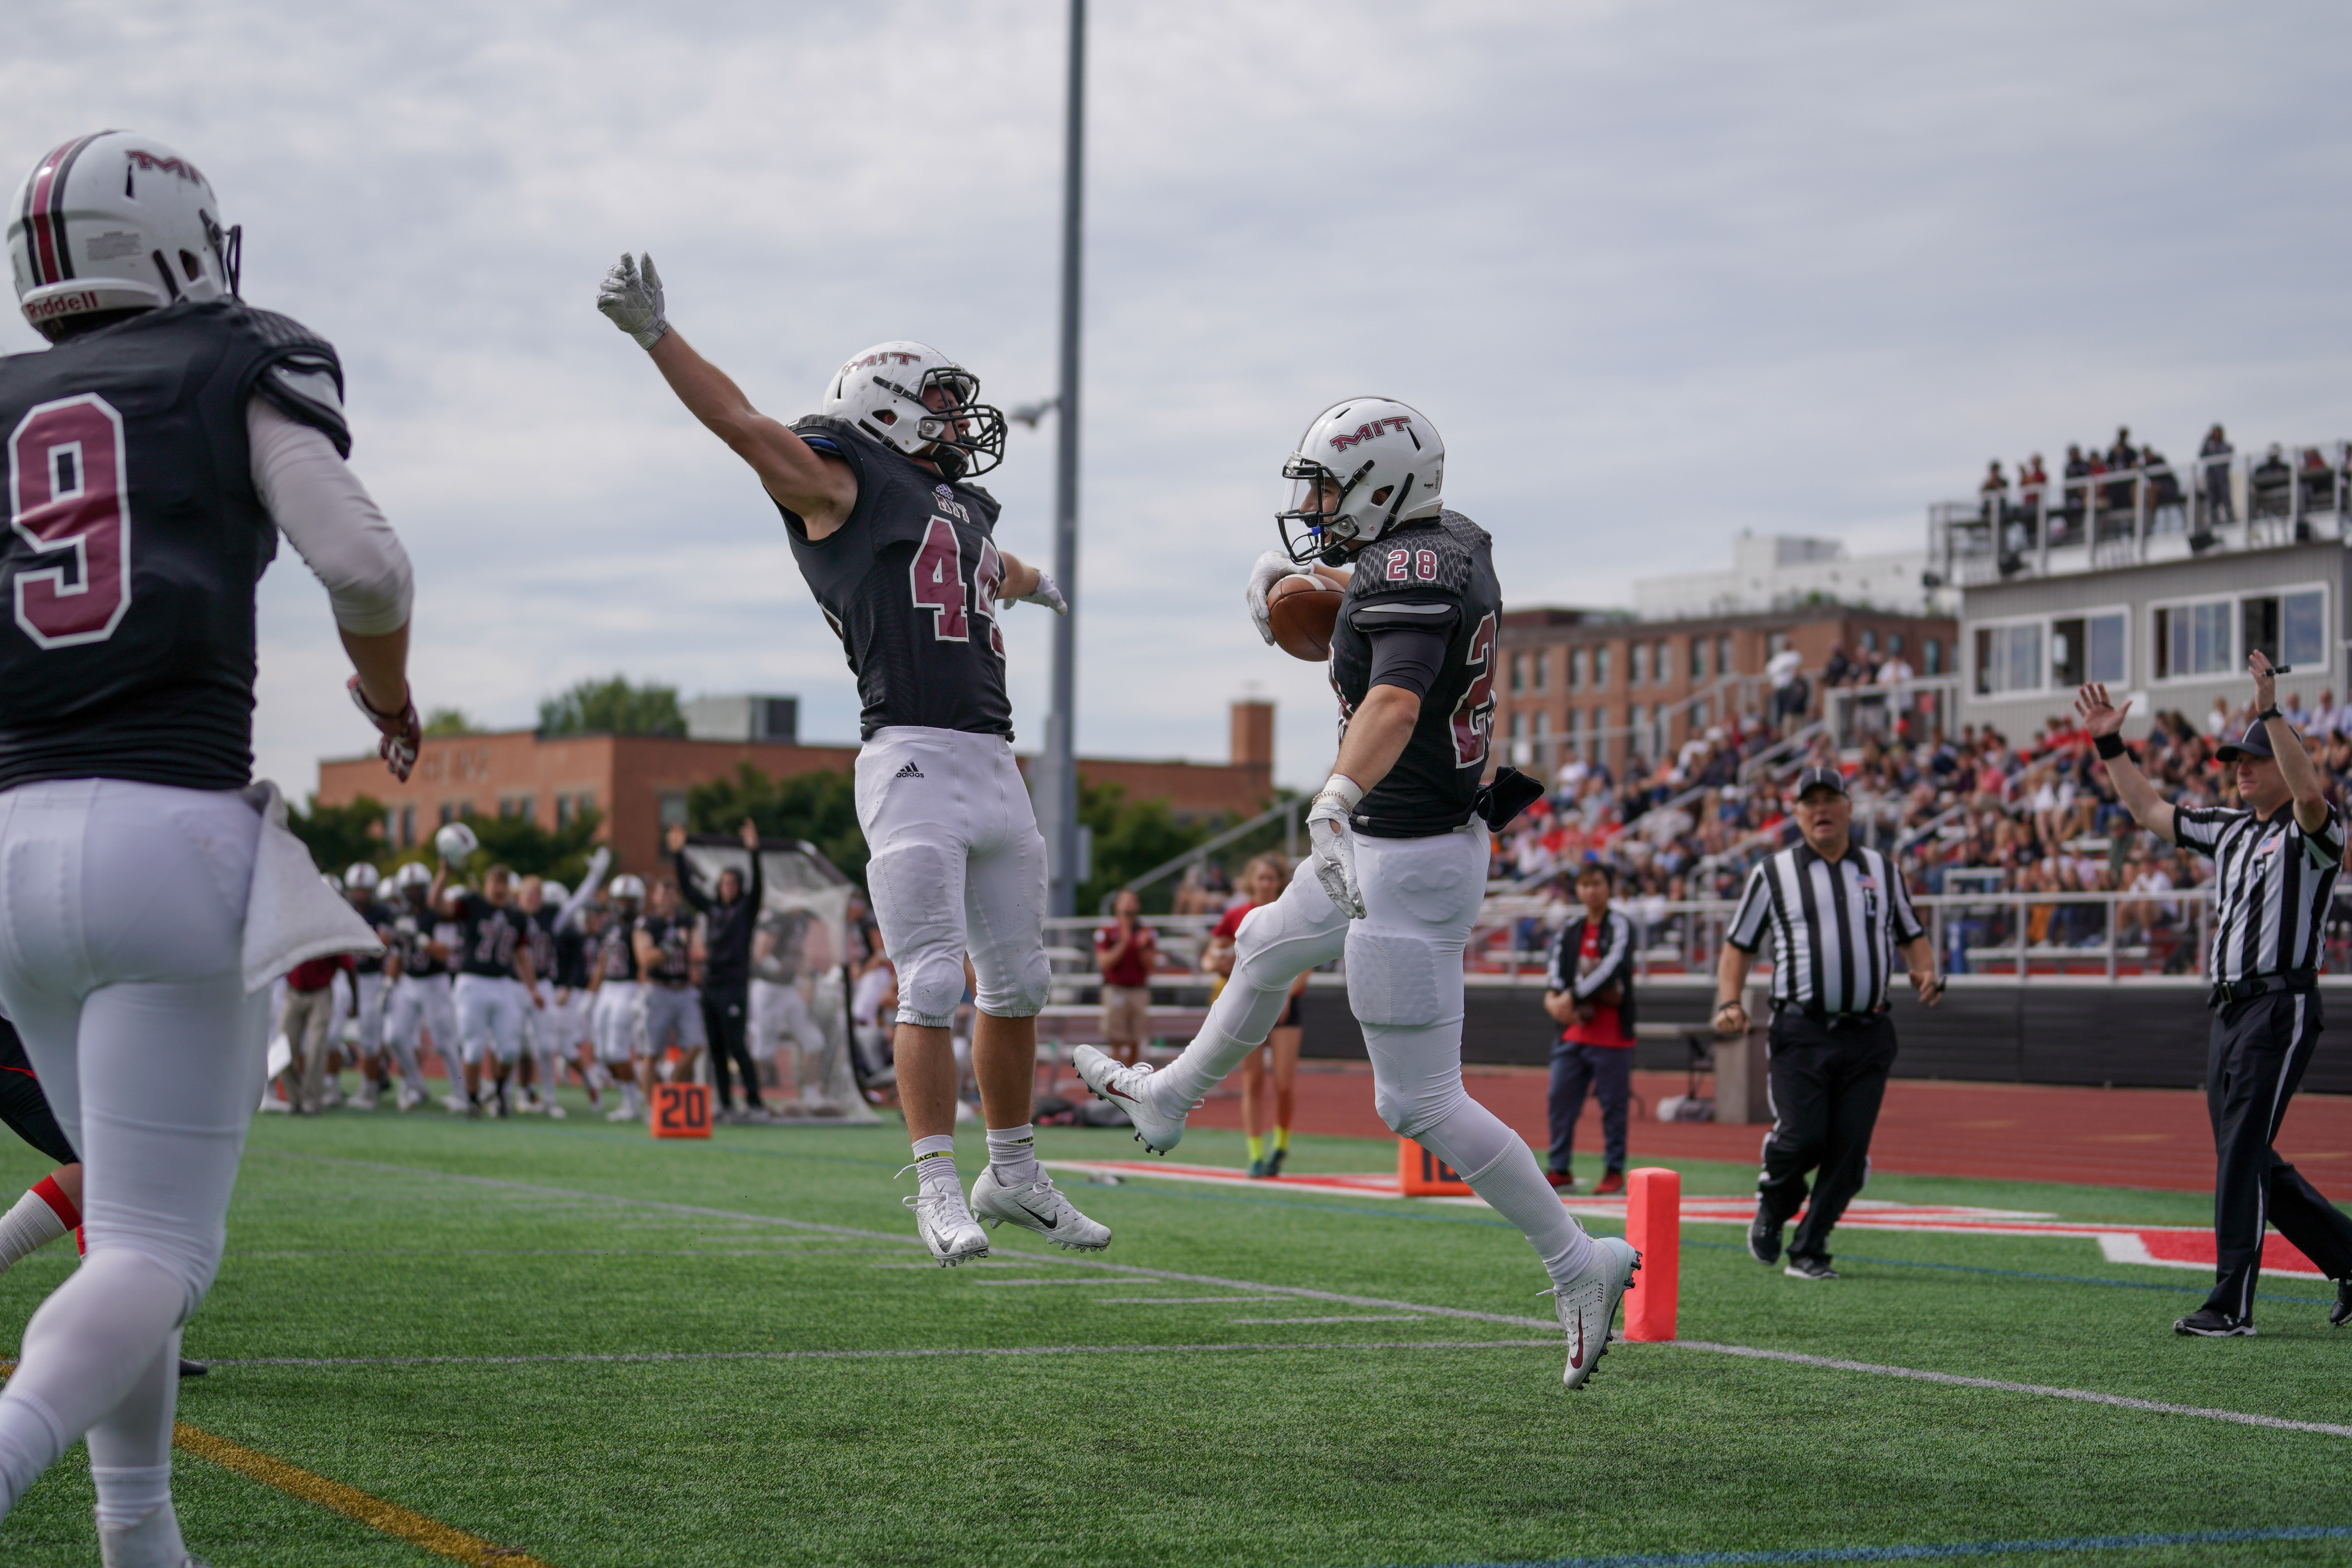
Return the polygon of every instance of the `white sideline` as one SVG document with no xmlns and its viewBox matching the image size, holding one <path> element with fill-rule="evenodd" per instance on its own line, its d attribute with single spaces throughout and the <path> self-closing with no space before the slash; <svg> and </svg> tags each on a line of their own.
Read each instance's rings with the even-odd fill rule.
<svg viewBox="0 0 2352 1568">
<path fill-rule="evenodd" d="M 276 1358 L 208 1359 L 210 1367 L 330 1367 L 542 1364 L 1012 1357 L 1229 1352 L 1353 1352 L 1395 1350 L 1480 1350 L 1502 1348 L 1559 1349 L 1558 1334 L 1539 1339 L 1488 1339 L 1471 1341 L 1253 1342 L 1213 1344 L 1077 1344 L 1016 1347 L 934 1347 L 902 1349 L 818 1350 L 761 1352 L 665 1352 L 465 1356 L 432 1355 L 338 1358 Z M 1300 1320 L 1243 1320 L 1253 1321 L 1343 1321 L 1395 1320 L 1304 1319 Z"/>
<path fill-rule="evenodd" d="M 2352 1437 L 2352 1426 L 2295 1420 L 2245 1412 L 2175 1405 L 2088 1390 L 1997 1380 L 1725 1343 L 1677 1340 L 1666 1347 L 1833 1370 L 2087 1403 L 2158 1414 L 2191 1416 L 2246 1426 Z M 1475 1348 L 1489 1345 L 1559 1345 L 1557 1322 L 1552 1319 L 1481 1311 L 1109 1262 L 1099 1258 L 993 1249 L 1000 1256 L 1032 1262 L 1233 1289 L 1276 1293 L 1308 1300 L 1550 1331 L 1542 1341 L 1397 1342 L 1397 1348 Z M 774 1226 L 795 1230 L 921 1245 L 914 1237 L 729 1210 L 289 1151 L 262 1150 L 248 1152 L 310 1163 L 407 1175 L 433 1176 L 492 1188 Z M 1016 1352 L 950 1348 L 920 1351 L 698 1352 L 529 1357 L 441 1358 L 428 1357 L 349 1361 L 223 1362 L 215 1364 L 393 1364 L 478 1360 L 487 1363 L 581 1360 L 824 1359 L 1040 1353 L 1037 1350 Z M 1323 1348 L 1273 1343 L 1234 1346 L 1066 1347 L 1076 1353 Z"/>
</svg>

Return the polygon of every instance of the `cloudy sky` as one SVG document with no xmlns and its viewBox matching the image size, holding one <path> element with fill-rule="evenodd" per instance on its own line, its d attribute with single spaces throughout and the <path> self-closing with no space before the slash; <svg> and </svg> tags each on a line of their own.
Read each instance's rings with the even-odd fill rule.
<svg viewBox="0 0 2352 1568">
<path fill-rule="evenodd" d="M 1634 577 L 1717 566 L 1741 529 L 1833 534 L 1866 550 L 1915 543 L 1927 501 L 1971 490 L 1984 461 L 2133 430 L 2179 455 L 2217 418 L 2246 442 L 2349 436 L 2347 11 L 2331 5 L 1652 4 L 1208 0 L 1182 6 L 1098 4 L 1095 15 L 1079 629 L 1082 750 L 1222 760 L 1226 702 L 1254 690 L 1280 703 L 1280 776 L 1307 784 L 1328 760 L 1328 701 L 1318 670 L 1261 647 L 1239 610 L 1239 578 L 1271 537 L 1279 463 L 1308 416 L 1341 395 L 1381 392 L 1417 404 L 1447 437 L 1449 500 L 1493 531 L 1510 602 L 1622 604 Z M 1054 2 L 496 5 L 116 3 L 51 10 L 0 58 L 0 161 L 14 174 L 70 133 L 128 125 L 178 144 L 245 226 L 247 297 L 300 318 L 343 353 L 361 472 L 416 560 L 419 699 L 522 725 L 543 693 L 614 669 L 698 691 L 796 692 L 809 738 L 854 739 L 855 691 L 754 479 L 677 408 L 639 352 L 593 311 L 594 284 L 622 248 L 655 253 L 677 325 L 776 414 L 809 411 L 829 370 L 866 342 L 912 335 L 964 359 L 1007 407 L 1053 391 L 1065 14 Z M 362 750 L 321 592 L 290 560 L 264 583 L 259 767 L 299 792 L 320 756 Z M 1014 434 L 996 489 L 1008 549 L 1049 553 L 1051 426 Z M 1046 615 L 1016 607 L 1005 628 L 1023 743 L 1043 736 Z M 12 317 L 0 351 L 38 345 Z"/>
</svg>

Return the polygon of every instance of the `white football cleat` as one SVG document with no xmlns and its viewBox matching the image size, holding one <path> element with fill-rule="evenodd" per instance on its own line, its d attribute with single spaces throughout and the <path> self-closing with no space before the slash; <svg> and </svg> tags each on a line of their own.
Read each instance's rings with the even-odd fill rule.
<svg viewBox="0 0 2352 1568">
<path fill-rule="evenodd" d="M 966 1207 L 962 1194 L 950 1186 L 936 1190 L 927 1189 L 901 1202 L 914 1213 L 919 1234 L 935 1259 L 943 1268 L 953 1268 L 967 1260 L 984 1259 L 990 1252 L 986 1234 Z"/>
<path fill-rule="evenodd" d="M 1554 1289 L 1559 1321 L 1568 1339 L 1569 1355 L 1562 1380 L 1568 1389 L 1578 1389 L 1587 1381 L 1612 1338 L 1611 1327 L 1622 1295 L 1633 1285 L 1633 1275 L 1640 1267 L 1640 1254 L 1621 1237 L 1595 1237 L 1591 1259 L 1585 1268 L 1570 1281 Z"/>
<path fill-rule="evenodd" d="M 1083 1082 L 1097 1097 L 1118 1107 L 1129 1116 L 1134 1126 L 1136 1139 L 1152 1152 L 1164 1154 L 1179 1144 L 1185 1130 L 1184 1115 L 1166 1116 L 1154 1108 L 1148 1085 L 1153 1070 L 1150 1066 L 1127 1067 L 1093 1046 L 1078 1046 L 1072 1054 L 1072 1063 Z"/>
<path fill-rule="evenodd" d="M 150 1511 L 136 1523 L 127 1526 L 99 1524 L 103 1568 L 205 1568 L 205 1563 L 186 1552 L 173 1508 L 167 1503 Z"/>
<path fill-rule="evenodd" d="M 994 1175 L 992 1168 L 984 1168 L 975 1182 L 971 1195 L 971 1211 L 982 1224 L 992 1228 L 1008 1220 L 1068 1250 L 1098 1251 L 1107 1247 L 1112 1237 L 1109 1228 L 1082 1214 L 1042 1174 L 1036 1182 L 1025 1184 L 1003 1184 Z"/>
<path fill-rule="evenodd" d="M 404 1086 L 398 1092 L 396 1101 L 397 1109 L 404 1112 L 412 1110 L 425 1100 L 426 1095 L 422 1091 Z"/>
</svg>

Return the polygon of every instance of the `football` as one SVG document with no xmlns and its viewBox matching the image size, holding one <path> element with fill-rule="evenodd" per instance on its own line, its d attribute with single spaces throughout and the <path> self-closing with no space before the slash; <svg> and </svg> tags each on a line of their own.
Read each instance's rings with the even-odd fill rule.
<svg viewBox="0 0 2352 1568">
<path fill-rule="evenodd" d="M 1285 578 L 1268 594 L 1269 623 L 1277 646 L 1295 658 L 1312 662 L 1324 662 L 1329 657 L 1331 638 L 1343 595 L 1339 589 L 1308 585 L 1304 578 Z"/>
</svg>

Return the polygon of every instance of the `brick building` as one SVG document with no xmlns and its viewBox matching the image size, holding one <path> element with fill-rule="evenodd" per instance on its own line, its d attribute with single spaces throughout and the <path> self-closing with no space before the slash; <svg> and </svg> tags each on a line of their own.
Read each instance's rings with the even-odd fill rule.
<svg viewBox="0 0 2352 1568">
<path fill-rule="evenodd" d="M 321 805 L 346 805 L 364 795 L 384 805 L 386 844 L 395 851 L 425 843 L 439 825 L 464 816 L 532 817 L 548 829 L 566 825 L 585 809 L 604 814 L 597 840 L 614 846 L 618 868 L 643 872 L 658 866 L 660 836 L 667 824 L 685 821 L 688 789 L 732 775 L 744 762 L 777 779 L 819 771 L 849 772 L 857 752 L 855 746 L 604 734 L 541 736 L 530 730 L 427 738 L 408 783 L 394 782 L 374 755 L 320 761 L 318 798 Z M 1233 704 L 1231 760 L 1225 764 L 1120 759 L 1080 759 L 1083 783 L 1122 784 L 1129 800 L 1166 799 L 1180 820 L 1254 815 L 1269 805 L 1273 789 L 1273 707 L 1265 701 Z"/>
<path fill-rule="evenodd" d="M 1957 668 L 1957 623 L 1950 618 L 1822 604 L 1764 613 L 1637 621 L 1621 612 L 1541 608 L 1507 611 L 1502 616 L 1494 732 L 1496 758 L 1549 770 L 1575 754 L 1621 769 L 1630 750 L 1652 761 L 1730 712 L 1763 711 L 1769 702 L 1763 674 L 1767 659 L 1787 647 L 1798 651 L 1808 672 L 1819 672 L 1838 645 L 1853 658 L 1865 652 L 1902 656 L 1918 676 L 1947 675 Z"/>
</svg>

